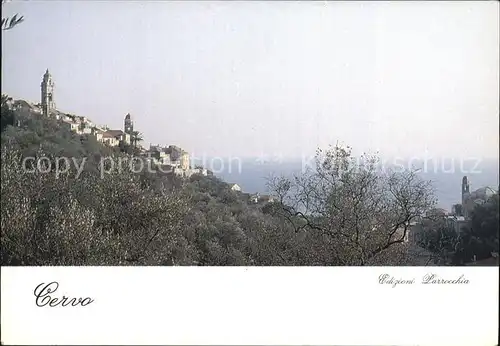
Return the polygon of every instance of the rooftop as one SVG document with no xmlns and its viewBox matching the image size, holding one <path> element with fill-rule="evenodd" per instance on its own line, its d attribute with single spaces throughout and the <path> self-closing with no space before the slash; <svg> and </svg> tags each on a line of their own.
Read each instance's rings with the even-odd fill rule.
<svg viewBox="0 0 500 346">
<path fill-rule="evenodd" d="M 111 133 L 109 132 L 111 131 L 107 131 L 102 134 L 103 138 L 115 138 L 116 136 Z"/>
<path fill-rule="evenodd" d="M 115 137 L 120 136 L 124 134 L 126 134 L 121 130 L 110 130 L 106 131 L 106 134 L 110 134 L 108 135 Z"/>
</svg>

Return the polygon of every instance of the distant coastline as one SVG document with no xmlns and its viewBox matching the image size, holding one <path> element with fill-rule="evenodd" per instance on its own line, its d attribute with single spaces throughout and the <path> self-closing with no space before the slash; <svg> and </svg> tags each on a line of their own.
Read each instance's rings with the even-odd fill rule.
<svg viewBox="0 0 500 346">
<path fill-rule="evenodd" d="M 454 159 L 455 165 L 454 168 L 450 163 L 450 159 L 442 169 L 439 161 L 435 170 L 433 166 L 426 172 L 419 173 L 424 179 L 433 181 L 438 201 L 438 207 L 449 210 L 454 203 L 459 203 L 461 199 L 461 192 L 460 188 L 461 180 L 464 175 L 469 175 L 473 189 L 485 186 L 488 186 L 497 189 L 499 185 L 499 159 L 487 159 L 483 160 L 476 165 L 473 161 L 462 160 L 464 171 L 460 166 L 460 159 Z M 214 170 L 215 175 L 227 181 L 235 182 L 241 186 L 244 191 L 252 193 L 255 192 L 267 193 L 266 178 L 272 175 L 291 175 L 294 173 L 299 173 L 302 169 L 302 163 L 301 159 L 286 159 L 281 162 L 277 162 L 270 159 L 267 161 L 260 161 L 259 158 L 243 158 L 238 160 L 235 158 L 226 158 L 222 161 L 224 166 L 218 171 Z M 418 169 L 422 162 L 414 161 L 414 164 Z M 209 162 L 213 158 L 206 158 Z"/>
</svg>

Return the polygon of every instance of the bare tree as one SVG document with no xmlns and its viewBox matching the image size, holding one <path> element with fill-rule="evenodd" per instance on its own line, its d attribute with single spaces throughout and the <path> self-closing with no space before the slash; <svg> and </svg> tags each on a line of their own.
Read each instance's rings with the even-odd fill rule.
<svg viewBox="0 0 500 346">
<path fill-rule="evenodd" d="M 294 226 L 295 232 L 305 232 L 320 237 L 318 252 L 321 257 L 320 262 L 332 265 L 369 265 L 378 264 L 378 257 L 384 258 L 384 265 L 392 258 L 396 260 L 396 255 L 386 258 L 388 253 L 405 251 L 406 242 L 411 224 L 423 216 L 435 203 L 431 182 L 422 181 L 415 170 L 396 171 L 388 167 L 380 167 L 380 161 L 376 156 L 366 155 L 356 158 L 352 156 L 351 149 L 337 144 L 325 151 L 318 150 L 314 169 L 310 168 L 293 178 L 275 177 L 268 181 L 268 186 L 279 199 L 274 211 Z"/>
</svg>

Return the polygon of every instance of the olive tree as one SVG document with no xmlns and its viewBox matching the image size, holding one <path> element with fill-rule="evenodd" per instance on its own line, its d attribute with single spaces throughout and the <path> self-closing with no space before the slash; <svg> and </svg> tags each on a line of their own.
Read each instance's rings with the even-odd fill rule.
<svg viewBox="0 0 500 346">
<path fill-rule="evenodd" d="M 380 161 L 377 156 L 365 154 L 357 158 L 352 155 L 351 148 L 336 144 L 325 151 L 317 150 L 314 167 L 310 167 L 292 178 L 282 176 L 269 178 L 268 187 L 277 196 L 279 201 L 274 208 L 274 212 L 288 222 L 297 233 L 304 233 L 304 241 L 310 241 L 309 248 L 314 248 L 315 261 L 324 265 L 368 265 L 381 264 L 388 265 L 401 264 L 401 258 L 407 256 L 407 240 L 411 224 L 419 220 L 435 203 L 432 182 L 422 181 L 415 170 L 398 170 L 380 166 Z"/>
<path fill-rule="evenodd" d="M 150 188 L 141 183 L 141 176 L 130 169 L 114 167 L 101 176 L 92 171 L 84 172 L 76 179 L 75 168 L 57 176 L 47 168 L 31 169 L 23 164 L 23 158 L 19 151 L 3 146 L 1 153 L 1 246 L 0 257 L 3 265 L 150 265 L 173 264 L 177 261 L 183 261 L 186 247 L 181 220 L 189 209 L 189 197 L 185 195 L 182 189 Z M 37 154 L 37 158 L 43 157 L 53 159 L 41 150 Z"/>
</svg>

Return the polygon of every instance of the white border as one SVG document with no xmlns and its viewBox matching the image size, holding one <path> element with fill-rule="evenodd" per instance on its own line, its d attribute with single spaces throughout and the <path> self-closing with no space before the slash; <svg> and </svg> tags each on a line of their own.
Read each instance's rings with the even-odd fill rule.
<svg viewBox="0 0 500 346">
<path fill-rule="evenodd" d="M 1 335 L 4 344 L 116 344 L 214 344 L 361 345 L 456 345 L 493 346 L 497 344 L 498 308 L 498 267 L 483 268 L 381 267 L 362 268 L 348 267 L 116 267 L 3 267 L 1 271 Z M 33 291 L 38 284 L 57 280 L 60 285 L 54 296 L 62 295 L 91 297 L 96 301 L 85 307 L 36 307 Z M 417 282 L 427 273 L 434 273 L 454 280 L 463 274 L 469 284 L 423 285 Z M 378 276 L 384 273 L 408 279 L 415 278 L 416 284 L 392 286 L 378 284 Z"/>
</svg>

